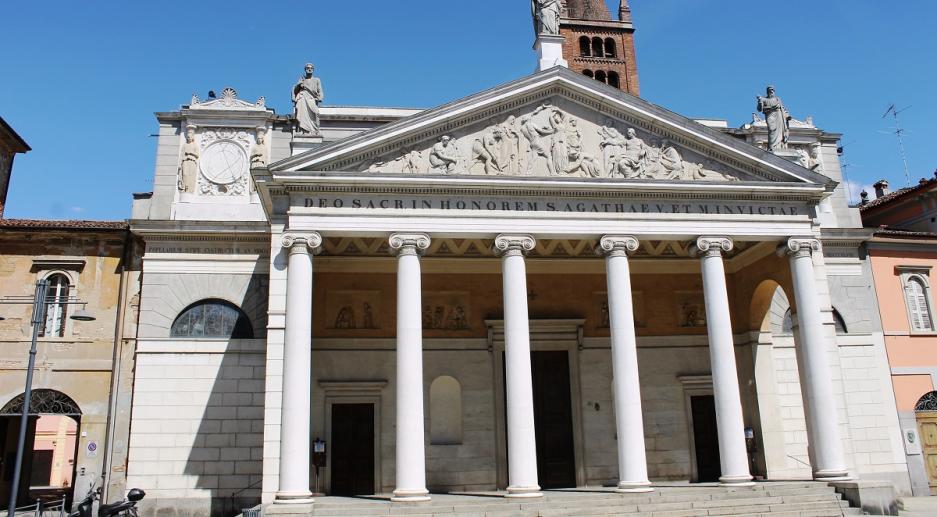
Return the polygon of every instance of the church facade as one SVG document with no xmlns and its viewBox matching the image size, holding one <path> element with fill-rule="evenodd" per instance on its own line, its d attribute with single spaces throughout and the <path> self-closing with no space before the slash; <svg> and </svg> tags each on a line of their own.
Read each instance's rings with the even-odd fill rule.
<svg viewBox="0 0 937 517">
<path fill-rule="evenodd" d="M 537 497 L 543 489 L 603 485 L 626 491 L 649 491 L 654 480 L 744 484 L 756 479 L 883 480 L 908 493 L 910 484 L 882 334 L 858 212 L 848 207 L 837 152 L 838 135 L 794 119 L 778 129 L 771 114 L 735 130 L 717 121 L 693 121 L 637 97 L 637 75 L 627 3 L 614 21 L 598 2 L 534 2 L 541 72 L 426 111 L 322 106 L 323 86 L 309 66 L 292 90 L 299 117 L 278 115 L 263 103 L 240 100 L 233 88 L 208 101 L 195 98 L 180 110 L 160 113 L 154 192 L 136 198 L 130 229 L 145 241 L 127 483 L 147 491 L 144 510 L 223 514 L 255 502 L 309 504 L 315 492 L 339 495 L 391 493 L 397 501 L 420 501 L 440 492 L 501 490 L 507 497 Z"/>
</svg>

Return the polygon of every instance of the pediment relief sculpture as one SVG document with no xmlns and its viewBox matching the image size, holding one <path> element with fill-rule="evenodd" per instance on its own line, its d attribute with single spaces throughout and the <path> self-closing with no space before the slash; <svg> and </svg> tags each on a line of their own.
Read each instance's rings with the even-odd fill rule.
<svg viewBox="0 0 937 517">
<path fill-rule="evenodd" d="M 194 125 L 188 125 L 184 137 L 185 141 L 181 148 L 178 178 L 178 190 L 184 193 L 201 196 L 246 196 L 254 189 L 249 172 L 250 166 L 262 166 L 266 164 L 268 154 L 264 137 L 265 128 L 257 128 L 255 137 L 245 128 L 226 128 L 220 127 L 198 128 Z"/>
<path fill-rule="evenodd" d="M 632 127 L 621 126 L 609 118 L 600 124 L 573 115 L 550 103 L 543 103 L 531 111 L 511 115 L 479 128 L 465 128 L 442 135 L 434 143 L 414 145 L 401 153 L 375 159 L 359 165 L 356 170 L 375 173 L 454 175 L 527 176 L 700 181 L 736 181 L 740 177 L 714 161 L 677 148 L 671 141 L 648 134 L 640 134 Z"/>
</svg>

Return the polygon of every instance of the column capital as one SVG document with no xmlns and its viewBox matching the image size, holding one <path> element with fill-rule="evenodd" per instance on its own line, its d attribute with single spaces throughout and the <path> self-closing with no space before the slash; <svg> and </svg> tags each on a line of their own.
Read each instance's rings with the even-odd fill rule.
<svg viewBox="0 0 937 517">
<path fill-rule="evenodd" d="M 388 241 L 391 249 L 396 254 L 401 256 L 406 255 L 420 255 L 429 248 L 431 241 L 429 234 L 417 233 L 411 234 L 397 233 L 391 234 Z"/>
<path fill-rule="evenodd" d="M 640 244 L 636 237 L 628 235 L 605 235 L 600 240 L 599 245 L 595 253 L 607 256 L 626 256 L 634 252 L 639 248 Z"/>
<path fill-rule="evenodd" d="M 809 257 L 814 252 L 819 252 L 821 249 L 821 244 L 818 239 L 811 237 L 792 237 L 785 243 L 778 246 L 777 251 L 778 256 L 782 256 L 787 255 L 794 258 Z"/>
<path fill-rule="evenodd" d="M 691 245 L 689 251 L 691 256 L 698 257 L 705 257 L 722 256 L 723 253 L 731 251 L 734 247 L 733 241 L 727 237 L 707 237 L 703 236 L 698 238 L 695 243 Z"/>
<path fill-rule="evenodd" d="M 290 249 L 291 252 L 300 253 L 316 253 L 319 251 L 323 241 L 321 234 L 317 232 L 285 232 L 281 238 L 281 244 L 283 248 Z"/>
<path fill-rule="evenodd" d="M 505 256 L 511 256 L 522 255 L 534 249 L 536 241 L 532 235 L 509 235 L 503 234 L 497 236 L 494 243 L 495 253 Z"/>
</svg>

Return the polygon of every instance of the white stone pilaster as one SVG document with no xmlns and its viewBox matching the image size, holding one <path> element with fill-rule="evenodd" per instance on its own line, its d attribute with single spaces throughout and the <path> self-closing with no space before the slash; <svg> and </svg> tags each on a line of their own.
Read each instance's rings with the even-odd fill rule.
<svg viewBox="0 0 937 517">
<path fill-rule="evenodd" d="M 285 233 L 282 238 L 282 245 L 289 250 L 287 277 L 285 337 L 283 369 L 283 398 L 282 402 L 279 487 L 275 502 L 296 504 L 313 502 L 310 486 L 311 374 L 312 298 L 313 269 L 312 254 L 322 245 L 322 238 L 317 232 L 304 233 Z"/>
<path fill-rule="evenodd" d="M 808 238 L 792 238 L 778 248 L 778 254 L 789 256 L 799 328 L 799 347 L 796 352 L 802 355 L 799 362 L 801 369 L 802 391 L 810 443 L 814 456 L 813 474 L 817 480 L 849 480 L 838 424 L 838 420 L 828 356 L 828 347 L 824 334 L 821 308 L 816 286 L 812 254 L 821 250 L 819 239 Z"/>
<path fill-rule="evenodd" d="M 702 275 L 716 415 L 721 468 L 720 483 L 728 485 L 752 484 L 744 433 L 744 422 L 738 380 L 729 302 L 722 254 L 731 250 L 733 246 L 731 239 L 723 237 L 699 237 L 691 252 L 701 257 Z"/>
<path fill-rule="evenodd" d="M 430 501 L 425 481 L 424 416 L 423 394 L 421 270 L 419 255 L 430 246 L 430 237 L 425 234 L 392 234 L 389 239 L 389 245 L 398 255 L 397 303 L 396 448 L 396 487 L 392 501 L 405 502 Z"/>
<path fill-rule="evenodd" d="M 504 312 L 507 440 L 508 444 L 509 482 L 507 497 L 542 497 L 538 481 L 534 413 L 533 402 L 526 273 L 524 254 L 534 248 L 535 239 L 528 235 L 499 235 L 495 240 L 495 250 L 502 254 Z"/>
<path fill-rule="evenodd" d="M 636 251 L 639 246 L 638 240 L 631 236 L 603 236 L 600 241 L 601 252 L 606 256 L 608 295 L 608 311 L 611 336 L 613 383 L 618 450 L 619 480 L 617 492 L 647 492 L 652 490 L 648 479 L 640 388 L 632 294 L 628 253 Z"/>
</svg>

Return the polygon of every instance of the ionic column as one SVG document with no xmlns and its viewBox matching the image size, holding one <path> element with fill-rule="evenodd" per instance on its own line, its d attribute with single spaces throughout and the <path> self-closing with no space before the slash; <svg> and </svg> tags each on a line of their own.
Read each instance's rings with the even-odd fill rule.
<svg viewBox="0 0 937 517">
<path fill-rule="evenodd" d="M 310 468 L 311 351 L 312 321 L 312 288 L 313 278 L 312 255 L 321 245 L 322 239 L 318 233 L 287 233 L 282 236 L 282 245 L 289 250 L 287 277 L 285 334 L 283 361 L 279 489 L 276 495 L 276 503 L 313 503 L 309 480 Z"/>
<path fill-rule="evenodd" d="M 526 275 L 524 253 L 534 249 L 535 239 L 528 235 L 499 235 L 495 240 L 495 250 L 502 254 L 505 341 L 506 408 L 509 473 L 508 497 L 542 497 L 538 482 L 530 349 Z"/>
<path fill-rule="evenodd" d="M 397 252 L 398 261 L 397 310 L 396 442 L 396 487 L 392 501 L 403 501 L 410 502 L 430 500 L 425 482 L 424 419 L 422 350 L 421 279 L 419 254 L 430 246 L 430 236 L 423 234 L 392 234 L 389 240 L 390 247 Z"/>
<path fill-rule="evenodd" d="M 733 241 L 723 237 L 700 237 L 690 252 L 701 257 L 702 275 L 717 425 L 719 449 L 722 473 L 720 483 L 732 485 L 751 484 L 751 477 L 744 434 L 744 422 L 738 381 L 729 303 L 722 254 L 733 249 Z"/>
<path fill-rule="evenodd" d="M 637 239 L 631 236 L 604 236 L 600 241 L 600 247 L 606 259 L 608 294 L 608 310 L 611 338 L 614 398 L 618 449 L 619 480 L 617 492 L 647 492 L 652 490 L 648 479 L 635 331 L 628 253 L 636 251 L 639 245 Z"/>
<path fill-rule="evenodd" d="M 796 352 L 801 356 L 799 363 L 801 370 L 802 390 L 810 444 L 813 450 L 814 463 L 813 467 L 815 479 L 848 479 L 848 471 L 844 459 L 827 351 L 827 342 L 824 336 L 822 315 L 819 299 L 817 295 L 812 253 L 820 251 L 820 242 L 813 238 L 792 238 L 778 248 L 778 253 L 789 255 L 799 326 L 799 346 Z"/>
</svg>

